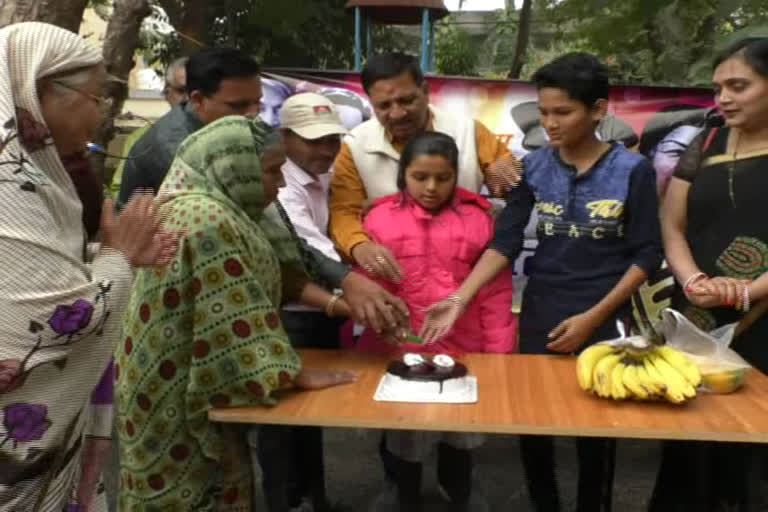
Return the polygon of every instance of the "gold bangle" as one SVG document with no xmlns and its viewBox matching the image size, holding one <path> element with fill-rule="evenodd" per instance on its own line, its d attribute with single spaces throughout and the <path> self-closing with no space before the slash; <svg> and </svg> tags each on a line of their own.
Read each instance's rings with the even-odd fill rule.
<svg viewBox="0 0 768 512">
<path fill-rule="evenodd" d="M 445 300 L 451 302 L 460 306 L 464 309 L 467 305 L 467 302 L 461 297 L 457 294 L 452 294 L 452 295 L 446 298 Z"/>
<path fill-rule="evenodd" d="M 328 317 L 332 317 L 334 316 L 334 312 L 335 306 L 338 301 L 340 298 L 340 296 L 334 294 L 328 301 L 325 308 L 325 312 Z"/>
</svg>

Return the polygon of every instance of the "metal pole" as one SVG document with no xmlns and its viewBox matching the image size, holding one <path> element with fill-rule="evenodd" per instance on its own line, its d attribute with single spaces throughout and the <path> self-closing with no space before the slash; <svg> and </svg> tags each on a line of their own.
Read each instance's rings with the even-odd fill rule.
<svg viewBox="0 0 768 512">
<path fill-rule="evenodd" d="M 371 15 L 366 15 L 366 55 L 369 59 L 373 53 L 372 35 L 372 31 L 373 21 Z"/>
<path fill-rule="evenodd" d="M 429 63 L 428 48 L 428 40 L 430 28 L 429 9 L 424 7 L 422 15 L 422 37 L 421 60 L 421 67 L 425 72 L 428 68 Z"/>
<path fill-rule="evenodd" d="M 430 28 L 429 54 L 429 72 L 435 72 L 436 68 L 436 49 L 435 42 L 436 44 L 435 35 L 435 23 L 431 23 Z"/>
<path fill-rule="evenodd" d="M 361 12 L 360 7 L 355 7 L 355 54 L 354 69 L 358 72 L 361 68 L 361 55 L 362 51 L 361 46 Z"/>
</svg>

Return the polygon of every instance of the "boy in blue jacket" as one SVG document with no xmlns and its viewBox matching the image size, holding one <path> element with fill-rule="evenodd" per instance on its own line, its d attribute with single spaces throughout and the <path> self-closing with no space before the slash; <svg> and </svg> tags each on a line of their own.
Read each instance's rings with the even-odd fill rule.
<svg viewBox="0 0 768 512">
<path fill-rule="evenodd" d="M 655 172 L 649 161 L 620 144 L 599 141 L 594 130 L 606 113 L 609 95 L 608 70 L 591 55 L 576 53 L 562 56 L 538 70 L 532 78 L 538 89 L 540 119 L 549 139 L 549 145 L 531 153 L 523 159 L 524 179 L 520 186 L 509 191 L 506 206 L 497 220 L 495 239 L 454 295 L 432 306 L 421 333 L 427 342 L 443 337 L 483 285 L 512 263 L 521 253 L 524 229 L 534 206 L 538 211 L 537 235 L 539 243 L 534 255 L 526 260 L 525 271 L 529 278 L 520 315 L 520 352 L 532 354 L 576 354 L 593 343 L 618 337 L 616 322 L 629 319 L 631 294 L 658 268 L 663 258 Z M 577 512 L 606 512 L 611 508 L 615 440 L 580 437 L 577 441 L 579 468 Z M 521 452 L 531 499 L 537 511 L 560 511 L 560 504 L 554 470 L 553 438 L 545 436 L 521 436 Z"/>
</svg>

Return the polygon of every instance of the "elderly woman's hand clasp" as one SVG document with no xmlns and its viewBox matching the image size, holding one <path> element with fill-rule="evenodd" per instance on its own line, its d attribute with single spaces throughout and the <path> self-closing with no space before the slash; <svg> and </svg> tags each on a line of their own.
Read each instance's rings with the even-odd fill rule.
<svg viewBox="0 0 768 512">
<path fill-rule="evenodd" d="M 151 193 L 141 192 L 133 195 L 119 215 L 114 214 L 114 203 L 106 199 L 103 210 L 101 224 L 103 235 L 102 247 L 118 250 L 135 266 L 145 266 L 166 264 L 172 261 L 178 248 L 180 233 L 169 231 L 164 227 L 162 217 L 157 213 L 155 199 Z"/>
</svg>

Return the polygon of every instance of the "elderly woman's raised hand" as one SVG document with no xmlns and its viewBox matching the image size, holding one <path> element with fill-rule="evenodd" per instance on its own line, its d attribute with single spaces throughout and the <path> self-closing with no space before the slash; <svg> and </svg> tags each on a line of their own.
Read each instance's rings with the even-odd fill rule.
<svg viewBox="0 0 768 512">
<path fill-rule="evenodd" d="M 297 388 L 307 390 L 317 390 L 331 387 L 349 383 L 356 382 L 359 377 L 357 373 L 349 370 L 315 369 L 304 368 L 300 374 L 295 377 L 293 383 Z"/>
<path fill-rule="evenodd" d="M 106 200 L 104 205 L 101 222 L 103 237 L 102 247 L 118 250 L 135 266 L 146 266 L 166 264 L 172 260 L 178 248 L 180 233 L 168 231 L 163 227 L 163 220 L 156 210 L 155 199 L 151 193 L 141 192 L 133 195 L 119 215 L 114 214 L 114 203 L 110 200 Z"/>
</svg>

